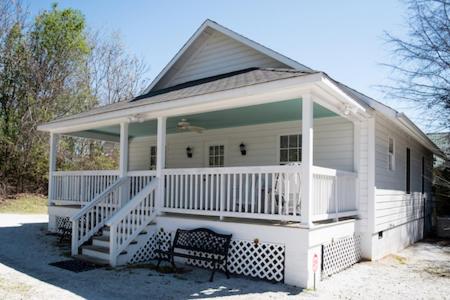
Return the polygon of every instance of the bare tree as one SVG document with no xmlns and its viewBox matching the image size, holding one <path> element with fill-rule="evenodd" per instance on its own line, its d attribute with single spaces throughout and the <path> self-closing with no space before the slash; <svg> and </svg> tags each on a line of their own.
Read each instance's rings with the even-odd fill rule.
<svg viewBox="0 0 450 300">
<path fill-rule="evenodd" d="M 109 104 L 132 99 L 145 87 L 147 81 L 144 77 L 148 69 L 143 60 L 135 56 L 128 54 L 118 33 L 113 33 L 107 38 L 99 38 L 100 34 L 98 32 L 90 35 L 90 40 L 92 48 L 92 52 L 89 63 L 91 86 L 92 91 L 98 100 L 100 105 Z"/>
<path fill-rule="evenodd" d="M 386 32 L 387 41 L 392 47 L 392 53 L 396 63 L 386 64 L 392 71 L 393 84 L 386 87 L 389 96 L 408 102 L 412 102 L 415 106 L 420 108 L 429 117 L 436 129 L 450 129 L 450 8 L 450 0 L 405 0 L 408 11 L 408 31 L 407 38 L 402 39 Z"/>
</svg>

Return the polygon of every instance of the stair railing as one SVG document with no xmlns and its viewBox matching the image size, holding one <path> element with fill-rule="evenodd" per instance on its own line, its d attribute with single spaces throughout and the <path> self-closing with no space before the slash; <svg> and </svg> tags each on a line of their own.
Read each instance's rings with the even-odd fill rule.
<svg viewBox="0 0 450 300">
<path fill-rule="evenodd" d="M 121 195 L 123 195 L 123 188 L 127 188 L 129 183 L 129 178 L 121 178 L 97 196 L 85 206 L 75 215 L 71 217 L 72 225 L 72 242 L 71 249 L 72 255 L 77 255 L 79 247 L 88 240 L 104 226 L 106 221 L 117 211 L 121 208 Z"/>
<path fill-rule="evenodd" d="M 144 188 L 113 216 L 105 224 L 110 227 L 110 262 L 111 266 L 116 266 L 118 256 L 156 216 L 155 207 L 155 192 L 158 186 L 158 179 L 154 179 L 144 187 Z"/>
</svg>

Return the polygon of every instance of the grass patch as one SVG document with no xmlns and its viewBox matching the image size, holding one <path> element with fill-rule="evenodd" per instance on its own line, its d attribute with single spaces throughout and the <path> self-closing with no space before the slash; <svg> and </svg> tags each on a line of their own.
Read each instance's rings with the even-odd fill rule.
<svg viewBox="0 0 450 300">
<path fill-rule="evenodd" d="M 7 213 L 40 214 L 47 214 L 47 198 L 42 195 L 36 194 L 18 194 L 13 197 L 9 198 L 0 198 L 0 213 Z"/>
</svg>

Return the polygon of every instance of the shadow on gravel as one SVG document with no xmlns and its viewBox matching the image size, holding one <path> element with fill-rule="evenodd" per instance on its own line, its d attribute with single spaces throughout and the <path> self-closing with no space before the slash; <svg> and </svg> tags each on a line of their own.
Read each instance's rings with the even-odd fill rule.
<svg viewBox="0 0 450 300">
<path fill-rule="evenodd" d="M 220 272 L 211 284 L 208 280 L 210 271 L 197 268 L 187 268 L 188 272 L 166 273 L 155 271 L 152 263 L 134 267 L 110 268 L 99 268 L 89 271 L 77 273 L 51 266 L 48 264 L 68 259 L 70 255 L 70 245 L 59 245 L 57 236 L 46 234 L 47 223 L 27 223 L 14 227 L 0 227 L 0 263 L 42 281 L 69 291 L 81 297 L 91 299 L 195 299 L 241 295 L 250 295 L 256 298 L 263 293 L 274 293 L 281 296 L 296 295 L 301 293 L 302 289 L 241 276 L 234 276 L 230 279 L 226 279 Z"/>
</svg>

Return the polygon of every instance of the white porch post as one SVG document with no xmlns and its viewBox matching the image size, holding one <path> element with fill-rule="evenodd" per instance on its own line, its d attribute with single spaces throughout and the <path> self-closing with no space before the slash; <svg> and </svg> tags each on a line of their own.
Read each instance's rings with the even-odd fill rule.
<svg viewBox="0 0 450 300">
<path fill-rule="evenodd" d="M 313 158 L 313 101 L 311 95 L 307 94 L 302 97 L 302 174 L 302 191 L 301 218 L 301 222 L 309 227 L 313 226 L 312 225 L 313 194 L 313 178 L 312 174 Z"/>
<path fill-rule="evenodd" d="M 54 133 L 50 133 L 50 139 L 49 160 L 49 169 L 48 190 L 48 202 L 49 206 L 52 199 L 54 186 L 53 183 L 53 172 L 56 171 L 57 153 L 57 147 L 59 139 L 59 135 Z"/>
<path fill-rule="evenodd" d="M 123 178 L 127 177 L 128 167 L 128 123 L 124 122 L 123 121 L 120 125 L 120 150 L 119 173 L 119 178 Z M 127 198 L 128 189 L 126 185 L 124 185 L 126 186 L 121 188 L 120 197 L 120 201 L 121 205 L 124 205 L 128 199 Z"/>
<path fill-rule="evenodd" d="M 157 129 L 157 146 L 156 169 L 156 175 L 158 182 L 158 187 L 156 192 L 156 196 L 155 207 L 158 214 L 159 214 L 163 206 L 164 200 L 164 177 L 163 170 L 165 167 L 165 163 L 166 131 L 166 125 L 167 117 L 158 117 L 157 122 L 158 120 Z"/>
</svg>

